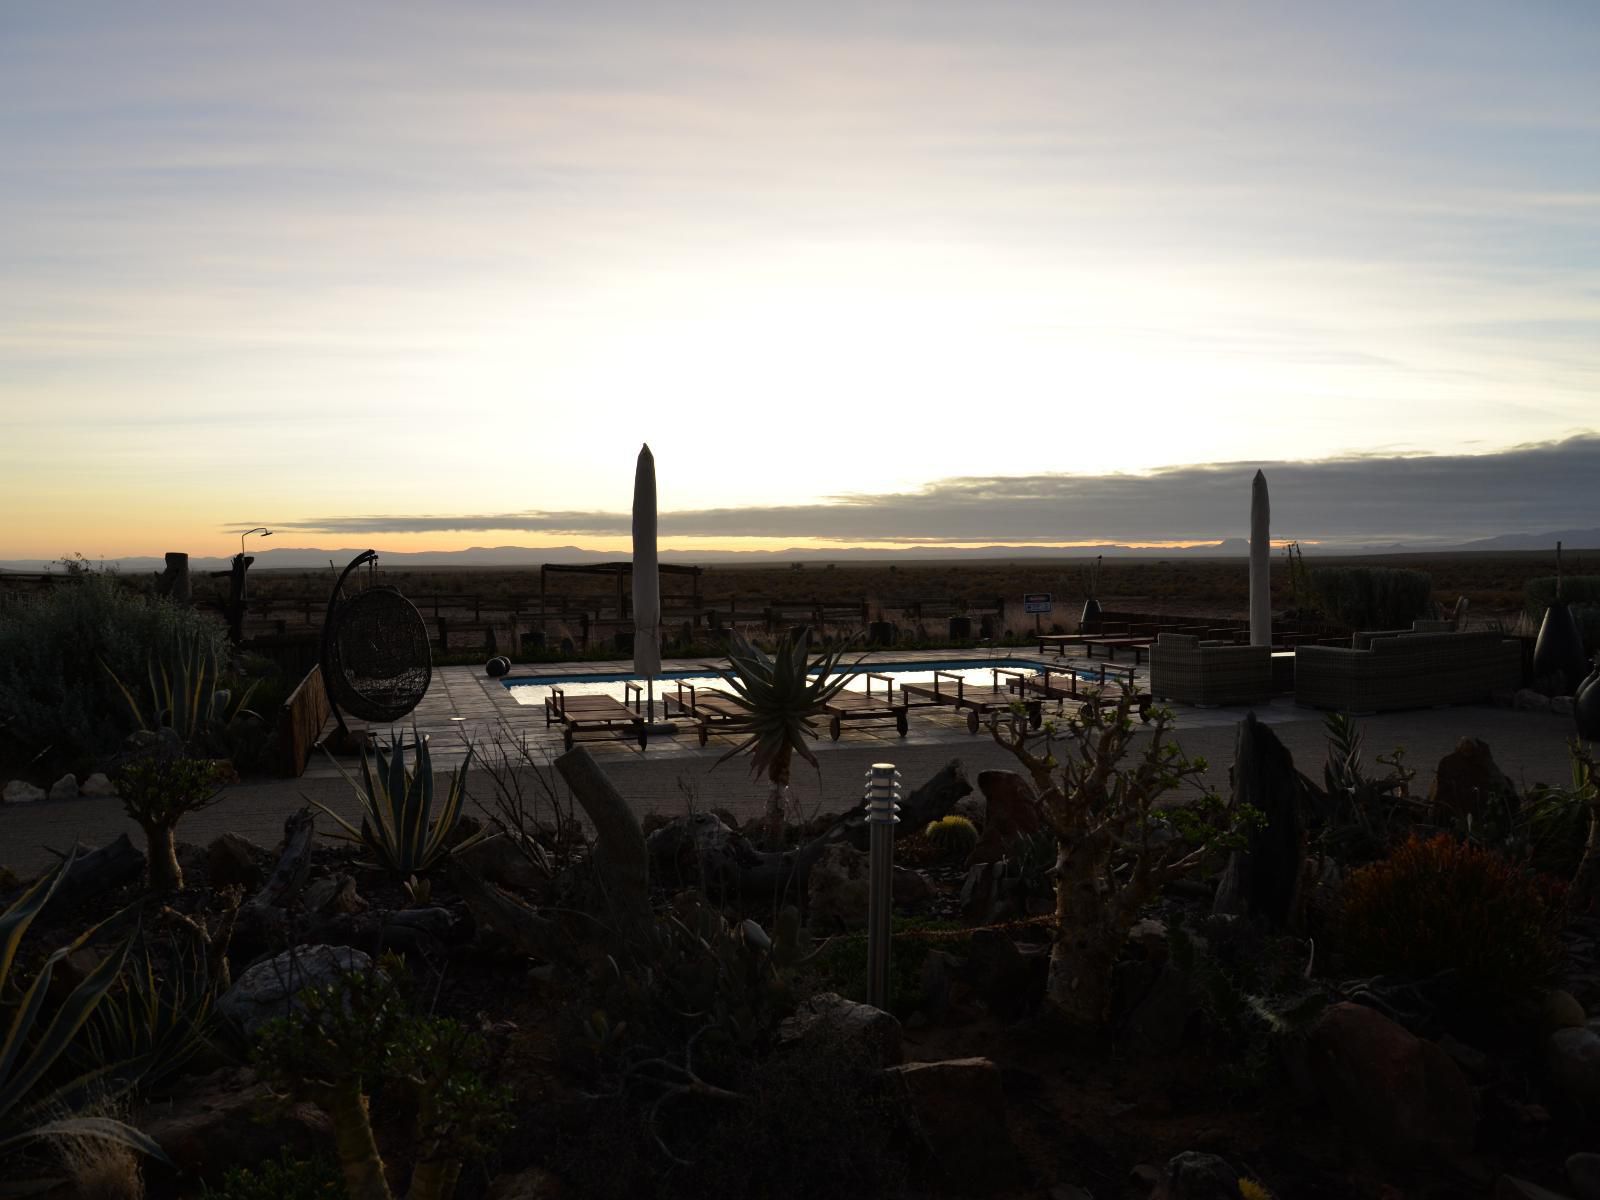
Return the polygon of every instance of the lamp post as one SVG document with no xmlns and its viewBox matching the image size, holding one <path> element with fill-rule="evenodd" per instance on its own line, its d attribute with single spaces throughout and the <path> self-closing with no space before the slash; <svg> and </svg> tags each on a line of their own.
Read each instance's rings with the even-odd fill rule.
<svg viewBox="0 0 1600 1200">
<path fill-rule="evenodd" d="M 867 772 L 866 807 L 869 830 L 868 995 L 868 1003 L 885 1011 L 889 1004 L 889 970 L 891 933 L 894 827 L 899 821 L 899 773 L 893 763 L 874 763 Z"/>
<path fill-rule="evenodd" d="M 240 537 L 241 545 L 240 555 L 242 559 L 245 552 L 245 538 L 253 534 L 260 534 L 263 538 L 272 536 L 273 531 L 265 527 L 257 527 L 241 533 Z"/>
<path fill-rule="evenodd" d="M 256 527 L 240 534 L 241 550 L 232 563 L 228 611 L 230 640 L 236 645 L 241 643 L 245 610 L 245 575 L 250 561 L 245 552 L 245 540 L 249 535 L 258 534 L 264 538 L 272 536 L 272 531 L 266 527 Z"/>
</svg>

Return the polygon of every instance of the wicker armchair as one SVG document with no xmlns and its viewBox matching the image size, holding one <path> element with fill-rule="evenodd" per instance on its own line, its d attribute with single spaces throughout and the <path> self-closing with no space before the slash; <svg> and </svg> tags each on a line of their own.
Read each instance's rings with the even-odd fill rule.
<svg viewBox="0 0 1600 1200">
<path fill-rule="evenodd" d="M 1161 633 L 1149 652 L 1151 691 L 1156 698 L 1196 705 L 1248 704 L 1266 700 L 1274 693 L 1271 647 L 1205 642 L 1195 635 Z"/>
<path fill-rule="evenodd" d="M 1379 636 L 1357 634 L 1354 640 L 1365 647 L 1302 646 L 1296 650 L 1295 697 L 1297 704 L 1360 713 L 1478 702 L 1497 690 L 1515 688 L 1520 684 L 1521 652 L 1518 642 L 1491 631 L 1461 633 L 1408 631 Z"/>
</svg>

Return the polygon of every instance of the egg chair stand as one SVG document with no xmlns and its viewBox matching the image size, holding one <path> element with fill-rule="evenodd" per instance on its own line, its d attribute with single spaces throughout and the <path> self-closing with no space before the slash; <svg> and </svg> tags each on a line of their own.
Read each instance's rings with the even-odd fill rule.
<svg viewBox="0 0 1600 1200">
<path fill-rule="evenodd" d="M 321 673 L 341 745 L 350 746 L 354 740 L 346 721 L 346 716 L 373 724 L 393 724 L 413 711 L 426 693 L 431 679 L 431 649 L 426 624 L 418 611 L 395 587 L 372 585 L 346 598 L 344 583 L 358 568 L 376 563 L 377 552 L 367 549 L 350 561 L 331 592 L 323 629 L 320 661 Z"/>
</svg>

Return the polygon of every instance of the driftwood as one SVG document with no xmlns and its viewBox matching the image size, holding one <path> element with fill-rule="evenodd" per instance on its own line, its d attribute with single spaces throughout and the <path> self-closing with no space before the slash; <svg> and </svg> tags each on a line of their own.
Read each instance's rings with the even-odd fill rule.
<svg viewBox="0 0 1600 1200">
<path fill-rule="evenodd" d="M 469 869 L 452 864 L 449 874 L 479 927 L 491 929 L 501 940 L 506 951 L 556 962 L 575 963 L 580 958 L 578 945 L 562 922 L 540 915 L 527 905 L 485 882 Z"/>
<path fill-rule="evenodd" d="M 596 829 L 596 839 L 592 851 L 592 861 L 615 916 L 638 921 L 649 920 L 649 857 L 644 836 L 637 816 L 584 746 L 577 746 L 553 762 Z"/>
<path fill-rule="evenodd" d="M 48 903 L 41 913 L 68 911 L 86 898 L 138 880 L 145 870 L 146 858 L 125 833 L 107 846 L 81 852 L 58 883 Z"/>
<path fill-rule="evenodd" d="M 1306 833 L 1302 802 L 1302 781 L 1288 750 L 1273 732 L 1251 713 L 1239 724 L 1236 739 L 1232 808 L 1247 804 L 1260 811 L 1265 819 L 1251 829 L 1246 849 L 1232 851 L 1215 898 L 1214 912 L 1257 916 L 1276 929 L 1287 929 L 1296 917 L 1305 855 Z"/>
<path fill-rule="evenodd" d="M 838 824 L 804 846 L 784 851 L 764 851 L 713 814 L 701 813 L 677 819 L 653 833 L 646 843 L 654 870 L 675 883 L 700 887 L 707 895 L 739 894 L 751 899 L 790 893 L 797 901 L 805 896 L 808 873 L 829 843 L 840 839 Z"/>
<path fill-rule="evenodd" d="M 286 819 L 284 829 L 284 848 L 271 874 L 263 886 L 240 907 L 237 923 L 244 944 L 249 945 L 255 941 L 269 942 L 287 931 L 289 916 L 287 908 L 304 886 L 311 863 L 311 853 L 315 832 L 315 819 L 310 808 L 303 808 Z"/>
</svg>

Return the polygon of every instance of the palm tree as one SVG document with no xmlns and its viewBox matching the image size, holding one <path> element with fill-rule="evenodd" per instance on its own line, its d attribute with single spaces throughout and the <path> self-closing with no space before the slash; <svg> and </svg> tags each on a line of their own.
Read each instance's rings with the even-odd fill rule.
<svg viewBox="0 0 1600 1200">
<path fill-rule="evenodd" d="M 783 634 L 772 659 L 735 631 L 728 657 L 732 669 L 717 671 L 732 690 L 734 700 L 747 711 L 746 740 L 724 754 L 716 765 L 745 752 L 750 754 L 753 777 L 765 774 L 772 785 L 767 811 L 768 833 L 776 844 L 782 840 L 792 757 L 796 752 L 815 768 L 819 764 L 805 740 L 817 738 L 812 718 L 821 706 L 843 688 L 850 674 L 837 670 L 847 646 L 820 653 L 814 661 L 807 662 L 809 629 L 803 626 Z"/>
</svg>

